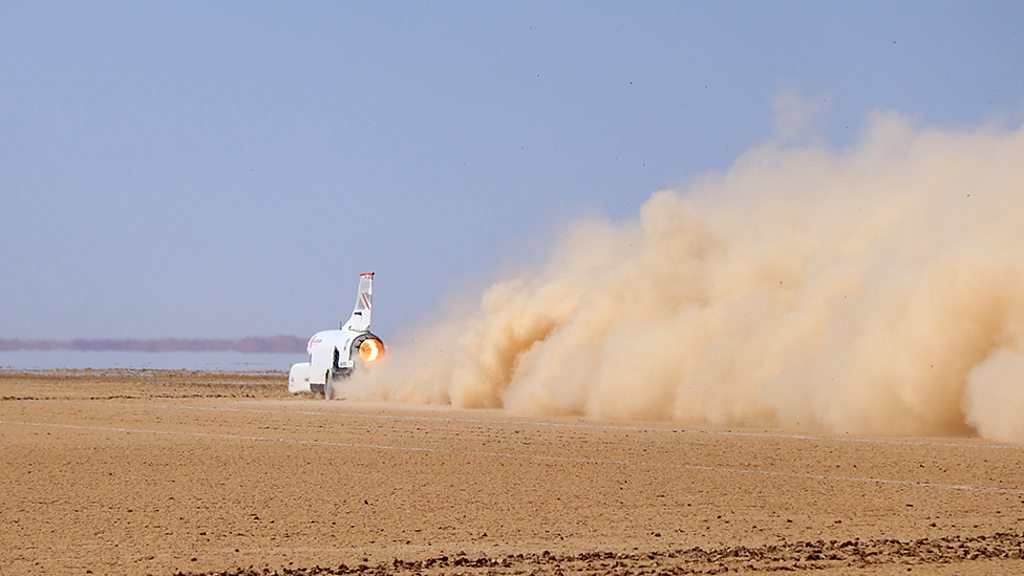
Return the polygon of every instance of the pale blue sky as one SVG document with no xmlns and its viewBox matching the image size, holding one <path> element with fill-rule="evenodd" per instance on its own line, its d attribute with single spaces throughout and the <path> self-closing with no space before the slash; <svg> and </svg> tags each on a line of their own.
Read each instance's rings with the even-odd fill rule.
<svg viewBox="0 0 1024 576">
<path fill-rule="evenodd" d="M 772 98 L 787 89 L 824 103 L 824 137 L 838 147 L 853 140 L 866 114 L 879 108 L 899 111 L 926 125 L 971 126 L 991 122 L 1017 126 L 1024 108 L 1024 2 L 46 2 L 0 2 L 0 337 L 226 337 L 283 333 L 305 335 L 348 317 L 359 271 L 377 271 L 375 330 L 386 337 L 433 308 L 453 286 L 485 280 L 508 259 L 526 257 L 577 214 L 594 213 L 629 218 L 652 191 L 727 167 L 738 153 L 773 136 Z"/>
</svg>

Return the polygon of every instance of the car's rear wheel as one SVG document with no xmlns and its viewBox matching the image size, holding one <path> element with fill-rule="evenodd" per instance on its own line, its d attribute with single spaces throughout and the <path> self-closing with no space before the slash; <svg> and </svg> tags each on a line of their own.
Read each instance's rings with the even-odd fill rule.
<svg viewBox="0 0 1024 576">
<path fill-rule="evenodd" d="M 333 387 L 333 383 L 334 377 L 329 369 L 325 374 L 324 395 L 324 399 L 328 400 L 332 399 L 334 392 Z"/>
</svg>

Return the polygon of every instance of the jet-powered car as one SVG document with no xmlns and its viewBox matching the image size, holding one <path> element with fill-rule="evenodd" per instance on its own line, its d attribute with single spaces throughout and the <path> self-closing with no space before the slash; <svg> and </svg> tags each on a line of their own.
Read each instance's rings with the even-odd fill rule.
<svg viewBox="0 0 1024 576">
<path fill-rule="evenodd" d="M 295 364 L 290 369 L 288 389 L 291 393 L 309 392 L 322 393 L 327 400 L 334 396 L 335 381 L 349 376 L 354 371 L 379 362 L 385 352 L 382 340 L 370 331 L 372 307 L 372 296 L 373 272 L 365 272 L 360 275 L 358 294 L 354 310 L 349 320 L 338 329 L 317 332 L 309 340 L 307 348 L 311 360 Z"/>
</svg>

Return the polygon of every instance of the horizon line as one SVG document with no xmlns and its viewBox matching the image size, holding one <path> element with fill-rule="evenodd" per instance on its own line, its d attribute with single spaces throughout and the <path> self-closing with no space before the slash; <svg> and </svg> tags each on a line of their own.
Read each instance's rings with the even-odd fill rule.
<svg viewBox="0 0 1024 576">
<path fill-rule="evenodd" d="M 120 338 L 29 339 L 11 338 L 0 338 L 0 352 L 31 351 L 108 351 L 131 352 L 236 352 L 251 354 L 304 353 L 308 339 L 289 335 L 276 335 L 274 336 L 248 336 L 237 338 Z"/>
</svg>

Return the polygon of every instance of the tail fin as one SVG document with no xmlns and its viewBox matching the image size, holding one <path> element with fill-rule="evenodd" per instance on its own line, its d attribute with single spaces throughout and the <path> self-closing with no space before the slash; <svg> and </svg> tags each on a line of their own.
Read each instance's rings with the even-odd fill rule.
<svg viewBox="0 0 1024 576">
<path fill-rule="evenodd" d="M 371 322 L 372 308 L 372 288 L 374 272 L 365 272 L 360 274 L 360 279 L 356 303 L 352 315 L 348 321 L 343 325 L 342 329 L 360 332 L 364 332 L 369 331 Z"/>
</svg>

